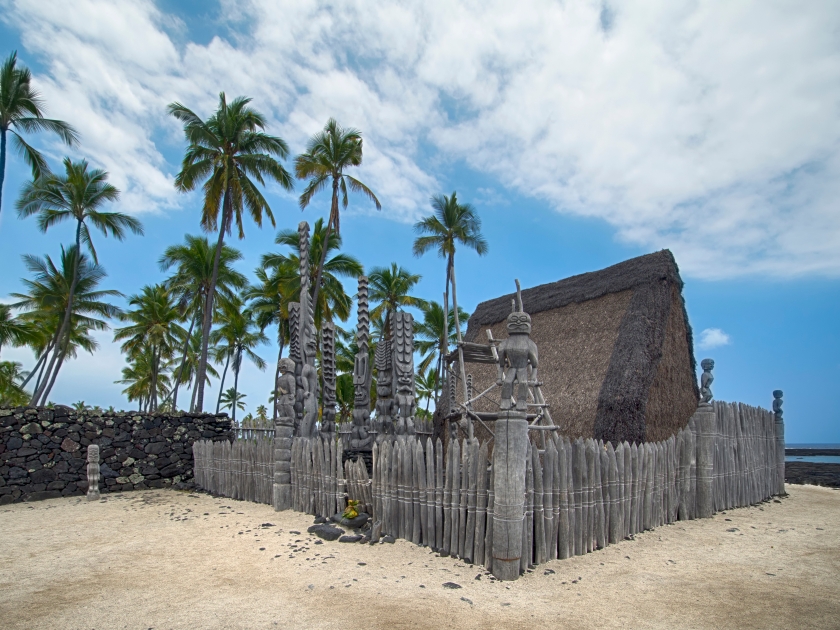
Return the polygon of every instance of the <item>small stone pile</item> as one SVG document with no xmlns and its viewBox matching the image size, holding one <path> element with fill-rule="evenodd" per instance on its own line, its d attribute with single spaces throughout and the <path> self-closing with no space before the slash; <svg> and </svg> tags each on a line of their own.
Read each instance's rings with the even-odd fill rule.
<svg viewBox="0 0 840 630">
<path fill-rule="evenodd" d="M 21 407 L 0 409 L 0 505 L 25 500 L 34 500 L 84 494 L 87 490 L 86 447 L 93 443 L 100 447 L 100 489 L 102 493 L 169 486 L 188 487 L 193 479 L 192 443 L 198 439 L 232 440 L 231 424 L 226 415 L 177 413 L 171 415 L 124 412 L 79 411 L 60 406 L 53 408 L 31 408 Z"/>
</svg>

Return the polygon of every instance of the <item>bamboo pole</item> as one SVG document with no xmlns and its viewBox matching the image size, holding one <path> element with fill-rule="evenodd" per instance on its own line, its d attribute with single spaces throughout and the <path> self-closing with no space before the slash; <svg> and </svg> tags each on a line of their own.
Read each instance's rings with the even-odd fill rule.
<svg viewBox="0 0 840 630">
<path fill-rule="evenodd" d="M 585 551 L 584 541 L 586 528 L 583 503 L 584 501 L 584 493 L 583 486 L 586 474 L 585 448 L 582 439 L 578 438 L 573 445 L 573 482 L 574 508 L 574 516 L 575 520 L 574 525 L 574 555 L 583 555 Z"/>
<path fill-rule="evenodd" d="M 458 544 L 460 527 L 460 502 L 461 480 L 461 444 L 459 440 L 455 440 L 449 444 L 453 454 L 452 459 L 452 486 L 450 516 L 452 520 L 451 533 L 451 539 L 449 545 L 451 555 L 458 556 L 459 552 Z"/>
<path fill-rule="evenodd" d="M 463 448 L 461 454 L 460 476 L 458 508 L 459 520 L 457 553 L 459 558 L 463 559 L 464 555 L 466 538 L 469 480 L 468 476 L 470 464 L 469 459 L 471 438 L 468 438 L 463 441 Z"/>
<path fill-rule="evenodd" d="M 445 482 L 443 496 L 443 537 L 440 554 L 446 556 L 450 555 L 452 534 L 452 492 L 454 472 L 453 460 L 455 451 L 454 449 L 457 444 L 457 440 L 451 440 L 446 455 L 447 461 L 445 471 Z"/>
<path fill-rule="evenodd" d="M 641 515 L 643 514 L 641 489 L 642 491 L 642 486 L 641 477 L 643 469 L 641 453 L 644 451 L 634 442 L 631 446 L 630 454 L 631 456 L 632 488 L 631 495 L 631 522 L 630 535 L 632 536 L 640 532 Z"/>
<path fill-rule="evenodd" d="M 476 515 L 476 526 L 474 544 L 474 552 L 472 558 L 474 563 L 481 563 L 485 562 L 485 541 L 487 517 L 488 489 L 488 446 L 486 442 L 481 444 L 478 455 L 477 470 Z"/>
<path fill-rule="evenodd" d="M 442 440 L 438 438 L 435 444 L 435 544 L 436 550 L 441 550 L 443 546 L 444 535 L 445 531 L 444 526 L 444 480 L 443 451 Z"/>
<path fill-rule="evenodd" d="M 561 475 L 559 451 L 558 446 L 561 442 L 559 435 L 552 433 L 552 449 L 551 456 L 553 457 L 552 478 L 552 522 L 551 545 L 550 559 L 557 559 L 559 555 L 560 510 L 560 493 L 561 495 L 560 480 Z"/>
<path fill-rule="evenodd" d="M 525 460 L 525 496 L 524 517 L 522 523 L 521 552 L 520 559 L 520 574 L 522 574 L 532 565 L 533 507 L 534 494 L 533 490 L 534 478 L 534 471 L 531 456 L 532 449 L 536 448 L 528 441 L 526 452 Z"/>
<path fill-rule="evenodd" d="M 493 572 L 493 534 L 495 515 L 495 475 L 494 466 L 491 460 L 488 472 L 488 505 L 486 529 L 485 540 L 485 559 L 484 564 L 488 571 Z"/>
<path fill-rule="evenodd" d="M 427 437 L 426 442 L 425 456 L 426 470 L 426 500 L 427 510 L 426 517 L 427 529 L 424 535 L 424 543 L 433 550 L 437 551 L 436 511 L 435 486 L 436 476 L 434 447 L 431 437 Z"/>
<path fill-rule="evenodd" d="M 585 452 L 586 466 L 585 501 L 585 505 L 584 516 L 586 525 L 585 536 L 585 547 L 584 549 L 586 553 L 592 552 L 595 548 L 595 530 L 596 528 L 594 492 L 595 472 L 595 461 L 596 453 L 594 441 L 591 438 L 586 440 Z"/>
<path fill-rule="evenodd" d="M 599 479 L 598 490 L 598 498 L 600 506 L 600 518 L 599 523 L 601 531 L 601 537 L 600 548 L 606 547 L 609 543 L 610 512 L 609 477 L 609 458 L 606 445 L 602 440 L 598 440 L 597 445 L 597 454 L 599 459 L 598 466 L 598 475 Z"/>
<path fill-rule="evenodd" d="M 533 477 L 533 536 L 535 544 L 535 549 L 534 564 L 543 564 L 547 561 L 546 544 L 546 526 L 544 504 L 544 475 L 540 461 L 538 449 L 534 447 L 531 450 L 531 466 Z"/>
<path fill-rule="evenodd" d="M 478 482 L 479 454 L 478 440 L 474 438 L 469 441 L 469 455 L 468 459 L 469 465 L 468 476 L 467 510 L 465 540 L 463 554 L 463 558 L 468 562 L 473 563 L 475 559 L 475 547 L 476 517 Z"/>
<path fill-rule="evenodd" d="M 568 472 L 570 468 L 570 446 L 566 437 L 561 437 L 558 443 L 559 502 L 558 525 L 558 558 L 566 559 L 573 555 L 573 525 L 570 520 L 570 493 L 571 477 Z"/>
<path fill-rule="evenodd" d="M 413 506 L 413 517 L 412 542 L 417 545 L 421 544 L 426 513 L 425 496 L 425 488 L 426 484 L 423 457 L 423 450 L 418 439 L 412 437 L 409 442 L 410 447 L 413 455 L 413 486 L 412 490 Z"/>
<path fill-rule="evenodd" d="M 606 449 L 608 461 L 608 485 L 609 507 L 609 518 L 608 541 L 611 544 L 616 544 L 620 539 L 620 533 L 621 526 L 619 514 L 620 508 L 618 486 L 618 465 L 615 450 L 611 442 L 608 442 Z"/>
<path fill-rule="evenodd" d="M 543 518 L 544 522 L 543 529 L 543 535 L 546 557 L 544 561 L 557 559 L 557 516 L 559 509 L 555 510 L 555 497 L 558 493 L 554 481 L 557 474 L 557 451 L 553 435 L 548 437 L 544 457 L 545 465 L 543 469 Z"/>
</svg>

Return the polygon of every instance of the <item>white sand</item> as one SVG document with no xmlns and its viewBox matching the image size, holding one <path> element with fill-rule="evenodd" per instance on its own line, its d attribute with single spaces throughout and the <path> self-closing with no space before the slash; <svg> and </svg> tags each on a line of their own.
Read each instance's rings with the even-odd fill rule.
<svg viewBox="0 0 840 630">
<path fill-rule="evenodd" d="M 560 627 L 575 628 L 840 628 L 840 491 L 808 486 L 788 486 L 790 498 L 756 507 L 733 510 L 710 519 L 666 526 L 583 557 L 546 563 L 513 583 L 490 582 L 483 568 L 436 555 L 402 540 L 393 545 L 319 544 L 305 533 L 313 518 L 294 512 L 276 513 L 267 506 L 165 490 L 114 494 L 94 504 L 75 497 L 0 507 L 0 628 L 110 629 L 115 628 L 420 628 Z M 441 587 L 446 581 L 463 585 L 455 591 Z"/>
</svg>

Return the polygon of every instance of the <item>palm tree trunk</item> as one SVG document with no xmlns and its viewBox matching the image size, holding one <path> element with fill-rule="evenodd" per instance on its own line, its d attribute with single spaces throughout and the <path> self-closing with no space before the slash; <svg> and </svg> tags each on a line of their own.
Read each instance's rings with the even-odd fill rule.
<svg viewBox="0 0 840 630">
<path fill-rule="evenodd" d="M 441 388 L 442 373 L 443 363 L 445 355 L 448 351 L 448 300 L 450 277 L 450 265 L 448 261 L 447 265 L 445 289 L 443 300 L 443 328 L 441 337 L 439 354 L 436 372 L 435 391 L 436 408 L 438 404 L 439 392 Z"/>
<path fill-rule="evenodd" d="M 160 359 L 160 351 L 153 345 L 153 366 L 151 398 L 151 411 L 157 411 L 158 407 L 158 378 Z"/>
<path fill-rule="evenodd" d="M 195 404 L 197 392 L 198 391 L 197 382 L 192 391 L 190 406 L 190 411 L 193 412 L 195 411 Z"/>
<path fill-rule="evenodd" d="M 52 374 L 48 385 L 45 389 L 42 397 L 41 406 L 46 404 L 50 393 L 66 355 L 66 349 L 61 351 L 61 354 L 57 364 Z"/>
<path fill-rule="evenodd" d="M 232 410 L 232 421 L 235 422 L 236 420 L 236 413 L 238 401 L 238 379 L 239 373 L 241 366 L 241 355 L 238 361 L 234 360 L 234 394 Z"/>
<path fill-rule="evenodd" d="M 203 321 L 201 351 L 199 363 L 197 370 L 197 395 L 195 410 L 199 412 L 203 412 L 205 379 L 207 364 L 208 347 L 210 330 L 212 325 L 213 307 L 218 276 L 221 251 L 223 247 L 225 233 L 229 226 L 232 208 L 230 187 L 228 186 L 225 192 L 223 207 L 223 213 L 214 260 L 213 270 L 206 299 Z"/>
<path fill-rule="evenodd" d="M 334 221 L 336 225 L 336 233 L 338 233 L 337 224 L 338 226 L 338 178 L 333 178 L 333 192 L 330 217 L 329 218 L 322 247 L 321 256 L 317 270 L 313 295 L 312 299 L 313 317 L 317 309 L 322 275 L 329 246 L 328 245 Z"/>
<path fill-rule="evenodd" d="M 220 414 L 220 404 L 222 395 L 224 390 L 224 386 L 226 375 L 230 361 L 230 355 L 228 355 L 225 365 L 220 383 L 219 395 L 217 401 L 216 414 Z"/>
<path fill-rule="evenodd" d="M 40 369 L 42 374 L 46 364 L 45 361 L 51 350 L 52 346 L 52 341 L 41 355 L 30 373 L 21 385 L 21 388 L 25 387 L 26 385 Z M 36 381 L 36 390 L 40 382 L 41 378 L 40 375 Z"/>
<path fill-rule="evenodd" d="M 7 129 L 4 127 L 0 127 L 0 210 L 2 210 L 2 190 L 5 177 L 6 149 L 7 147 Z"/>
<path fill-rule="evenodd" d="M 75 246 L 76 248 L 75 252 L 73 274 L 70 287 L 67 306 L 63 320 L 56 337 L 57 341 L 54 349 L 53 356 L 47 369 L 47 373 L 49 376 L 60 351 L 62 356 L 61 360 L 55 369 L 55 373 L 51 375 L 50 382 L 50 388 L 55 380 L 55 377 L 69 345 L 70 332 L 69 329 L 74 296 L 78 277 L 78 269 L 81 255 L 80 248 L 80 234 L 82 221 L 77 220 L 77 224 Z M 33 400 L 29 403 L 34 406 L 40 392 L 36 391 L 33 395 Z M 42 393 L 41 397 L 45 400 L 47 395 Z"/>
<path fill-rule="evenodd" d="M 454 266 L 454 255 L 450 253 L 450 277 L 452 288 L 453 308 L 453 312 L 455 323 L 457 339 L 459 348 L 461 347 L 462 340 L 458 312 L 455 271 Z M 464 401 L 468 401 L 467 387 L 467 383 L 464 363 L 462 354 L 459 354 L 459 362 L 460 374 L 464 395 Z M 469 426 L 469 439 L 473 439 L 472 422 L 470 419 L 468 426 Z"/>
<path fill-rule="evenodd" d="M 181 363 L 172 392 L 173 398 L 173 402 L 172 407 L 173 411 L 177 411 L 177 399 L 178 391 L 185 367 L 192 332 L 198 316 L 198 312 L 197 310 L 193 317 L 187 334 Z"/>
</svg>

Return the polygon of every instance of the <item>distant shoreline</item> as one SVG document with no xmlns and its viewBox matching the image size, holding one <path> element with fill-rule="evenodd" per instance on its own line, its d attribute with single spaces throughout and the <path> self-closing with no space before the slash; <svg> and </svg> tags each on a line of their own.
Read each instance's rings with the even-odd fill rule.
<svg viewBox="0 0 840 630">
<path fill-rule="evenodd" d="M 785 456 L 840 456 L 840 448 L 785 448 Z"/>
</svg>

